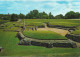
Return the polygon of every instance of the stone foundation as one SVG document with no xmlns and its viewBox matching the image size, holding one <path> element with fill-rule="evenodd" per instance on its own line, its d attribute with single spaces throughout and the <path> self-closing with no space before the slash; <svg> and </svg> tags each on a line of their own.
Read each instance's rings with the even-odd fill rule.
<svg viewBox="0 0 80 57">
<path fill-rule="evenodd" d="M 43 24 L 42 26 L 38 26 L 38 28 L 45 28 L 45 26 Z"/>
<path fill-rule="evenodd" d="M 71 34 L 67 34 L 66 36 L 67 38 L 77 42 L 80 42 L 80 35 Z"/>
<path fill-rule="evenodd" d="M 57 28 L 66 30 L 73 29 L 73 30 L 78 26 L 74 26 L 70 27 L 72 26 L 67 26 L 55 25 L 51 25 L 48 23 L 46 23 L 48 27 L 53 28 Z"/>
<path fill-rule="evenodd" d="M 42 46 L 47 48 L 58 47 L 71 48 L 76 48 L 77 47 L 75 43 L 73 41 L 65 40 L 42 40 L 34 39 L 26 37 L 20 32 L 19 31 L 17 35 L 19 39 L 19 45 L 31 45 L 38 46 Z"/>
</svg>

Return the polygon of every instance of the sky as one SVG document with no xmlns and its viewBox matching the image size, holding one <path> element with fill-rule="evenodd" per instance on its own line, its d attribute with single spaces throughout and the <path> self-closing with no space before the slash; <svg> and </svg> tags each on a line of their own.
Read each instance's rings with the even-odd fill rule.
<svg viewBox="0 0 80 57">
<path fill-rule="evenodd" d="M 14 13 L 19 14 L 21 13 L 26 14 L 30 12 L 32 10 L 36 9 L 40 12 L 46 11 L 44 12 L 48 13 L 51 12 L 54 16 L 59 14 L 63 14 L 64 16 L 67 12 L 71 11 L 80 12 L 80 0 L 0 0 L 0 14 L 6 14 L 10 13 L 10 14 Z"/>
</svg>

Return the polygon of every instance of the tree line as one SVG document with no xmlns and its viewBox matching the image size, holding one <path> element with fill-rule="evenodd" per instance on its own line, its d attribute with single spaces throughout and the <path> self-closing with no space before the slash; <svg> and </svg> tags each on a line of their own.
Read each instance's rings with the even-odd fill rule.
<svg viewBox="0 0 80 57">
<path fill-rule="evenodd" d="M 71 11 L 67 12 L 64 16 L 61 14 L 54 16 L 53 16 L 51 12 L 48 14 L 45 12 L 40 12 L 37 10 L 33 10 L 31 11 L 27 14 L 25 15 L 21 13 L 19 14 L 13 14 L 15 13 L 11 14 L 7 13 L 9 14 L 0 14 L 0 19 L 4 20 L 17 21 L 19 19 L 24 19 L 22 18 L 27 19 L 80 19 L 80 13 L 78 12 Z"/>
</svg>

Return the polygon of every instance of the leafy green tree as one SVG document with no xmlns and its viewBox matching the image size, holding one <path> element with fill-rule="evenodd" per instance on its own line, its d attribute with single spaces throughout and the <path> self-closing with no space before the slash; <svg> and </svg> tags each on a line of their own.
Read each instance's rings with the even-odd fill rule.
<svg viewBox="0 0 80 57">
<path fill-rule="evenodd" d="M 48 14 L 44 12 L 40 13 L 39 14 L 39 18 L 42 19 L 48 19 Z"/>
<path fill-rule="evenodd" d="M 34 11 L 30 11 L 26 16 L 27 19 L 39 19 L 39 14 L 38 10 L 32 10 Z"/>
<path fill-rule="evenodd" d="M 5 20 L 10 20 L 10 16 L 6 15 L 2 18 Z"/>
<path fill-rule="evenodd" d="M 12 14 L 11 17 L 10 21 L 18 21 L 19 16 L 16 14 Z"/>
<path fill-rule="evenodd" d="M 76 17 L 76 13 L 73 11 L 71 11 L 67 13 L 66 12 L 65 17 L 67 19 L 75 19 Z"/>
<path fill-rule="evenodd" d="M 39 14 L 38 10 L 33 10 L 33 19 L 38 19 L 39 18 Z"/>
<path fill-rule="evenodd" d="M 57 15 L 56 14 L 55 19 L 64 19 L 64 16 L 61 14 Z"/>
<path fill-rule="evenodd" d="M 78 19 L 80 18 L 80 13 L 78 12 L 75 13 L 75 18 Z"/>
<path fill-rule="evenodd" d="M 0 18 L 1 20 L 5 17 L 4 16 L 3 14 L 0 14 Z"/>
<path fill-rule="evenodd" d="M 25 15 L 21 13 L 19 15 L 20 20 L 21 19 L 25 18 Z"/>
<path fill-rule="evenodd" d="M 54 17 L 50 11 L 49 15 L 49 19 L 54 19 Z"/>
<path fill-rule="evenodd" d="M 7 14 L 0 14 L 0 19 L 3 20 L 10 20 L 10 14 L 9 13 Z"/>
</svg>

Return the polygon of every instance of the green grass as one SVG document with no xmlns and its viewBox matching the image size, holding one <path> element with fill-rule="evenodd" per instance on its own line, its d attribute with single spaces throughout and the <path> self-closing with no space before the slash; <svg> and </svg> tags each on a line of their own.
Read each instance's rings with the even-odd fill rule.
<svg viewBox="0 0 80 57">
<path fill-rule="evenodd" d="M 21 27 L 22 26 L 21 23 L 17 22 L 8 22 L 4 23 L 4 24 L 0 26 L 0 29 L 9 30 L 18 30 L 20 26 Z M 18 26 L 18 27 L 17 28 L 17 26 Z"/>
<path fill-rule="evenodd" d="M 66 26 L 79 26 L 80 24 L 80 20 L 72 20 L 60 19 L 25 19 L 25 25 L 28 26 L 43 26 L 44 24 L 44 22 L 48 22 L 50 26 L 51 25 L 55 25 Z M 10 22 L 4 23 L 7 27 L 8 29 L 13 26 L 15 26 L 13 25 L 14 23 L 16 27 L 17 26 L 21 26 L 19 27 L 23 26 L 23 21 L 22 20 L 19 22 Z"/>
<path fill-rule="evenodd" d="M 51 25 L 56 25 L 69 26 L 79 26 L 80 24 L 80 20 L 71 20 L 67 19 L 69 20 L 65 19 L 25 19 L 25 25 L 29 25 L 38 26 L 43 26 L 43 23 L 46 22 L 47 22 Z M 23 21 L 22 20 L 19 22 L 9 22 L 4 24 L 12 26 L 14 23 L 16 27 L 17 26 L 23 26 Z M 1 23 L 3 23 L 3 21 L 0 22 Z"/>
<path fill-rule="evenodd" d="M 67 19 L 69 20 L 65 19 L 25 19 L 25 23 L 29 25 L 37 25 L 38 26 L 43 25 L 44 22 L 47 22 L 51 25 L 56 25 L 69 26 L 79 26 L 80 24 L 80 20 L 71 20 Z"/>
<path fill-rule="evenodd" d="M 16 32 L 2 32 L 2 30 L 0 30 L 0 47 L 1 45 L 4 49 L 3 48 L 3 52 L 0 52 L 0 56 L 79 56 L 80 54 L 80 49 L 78 48 L 49 48 L 34 46 L 19 46 L 18 43 L 19 42 L 18 38 L 14 37 L 16 36 Z"/>
<path fill-rule="evenodd" d="M 80 48 L 48 48 L 36 46 L 26 46 L 20 45 L 22 46 L 18 45 L 19 41 L 17 37 L 15 37 L 17 32 L 5 32 L 1 31 L 4 29 L 0 29 L 0 46 L 4 48 L 3 51 L 4 52 L 0 52 L 0 56 L 76 56 L 74 57 L 79 56 L 80 56 Z M 72 26 L 76 26 L 80 25 L 80 20 L 69 20 L 71 21 L 67 20 L 65 20 L 59 19 L 61 20 L 57 19 L 59 20 L 51 19 L 53 20 L 49 19 L 50 20 L 44 19 L 45 20 L 39 19 L 32 19 L 34 20 L 30 19 L 26 19 L 25 22 L 26 26 L 28 22 L 28 25 L 33 25 L 33 24 L 38 26 L 43 25 L 43 22 L 49 22 L 54 23 L 51 25 L 60 25 L 69 26 L 67 25 Z M 5 29 L 10 29 L 10 27 L 12 27 L 13 27 L 13 28 L 12 29 L 12 30 L 17 28 L 14 27 L 12 26 L 14 25 L 12 24 L 15 24 L 17 26 L 22 26 L 22 21 L 20 22 L 8 22 L 3 24 L 7 25 L 7 28 L 5 25 Z M 45 33 L 48 34 L 48 38 L 47 39 L 50 37 L 52 38 L 55 35 L 57 35 L 54 37 L 58 37 L 61 38 L 61 37 L 66 39 L 66 38 L 53 32 L 49 32 L 47 33 L 45 32 L 41 33 L 43 32 L 39 33 L 38 34 L 39 35 L 39 34 L 43 33 L 41 34 Z M 34 32 L 36 34 L 35 32 L 30 31 L 28 33 L 32 32 L 31 33 L 33 34 Z M 25 35 L 27 33 L 25 30 Z M 79 33 L 77 30 L 76 34 L 78 32 Z M 49 35 L 51 35 L 53 36 L 51 36 Z M 40 37 L 38 36 L 36 36 L 38 37 Z M 79 27 L 78 28 L 79 30 Z M 52 34 L 55 34 L 53 35 Z"/>
<path fill-rule="evenodd" d="M 28 37 L 38 39 L 67 39 L 67 38 L 56 33 L 51 31 L 24 31 L 23 34 Z"/>
<path fill-rule="evenodd" d="M 73 34 L 80 35 L 80 26 L 76 28 L 78 29 L 77 30 L 70 32 Z"/>
<path fill-rule="evenodd" d="M 4 24 L 5 23 L 10 21 L 8 20 L 0 20 L 0 24 Z"/>
</svg>

